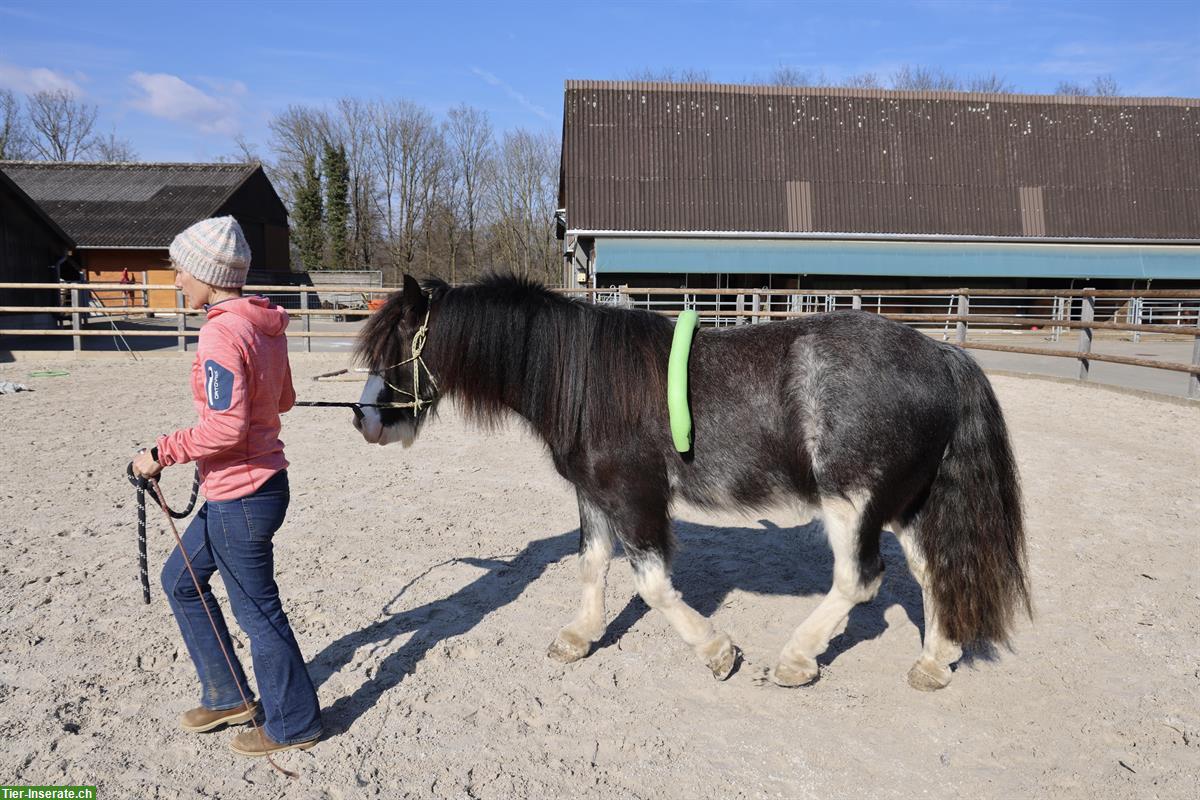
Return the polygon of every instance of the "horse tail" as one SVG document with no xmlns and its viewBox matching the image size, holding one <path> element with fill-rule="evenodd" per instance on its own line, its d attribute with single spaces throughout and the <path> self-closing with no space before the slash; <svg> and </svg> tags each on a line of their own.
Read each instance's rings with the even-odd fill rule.
<svg viewBox="0 0 1200 800">
<path fill-rule="evenodd" d="M 976 362 L 962 349 L 945 344 L 943 352 L 959 398 L 959 418 L 925 502 L 914 519 L 916 538 L 926 560 L 927 580 L 944 634 L 955 643 L 1007 640 L 1017 606 L 1032 614 L 1025 559 L 1025 539 L 1019 482 L 1004 420 L 996 397 L 989 382 Z"/>
</svg>

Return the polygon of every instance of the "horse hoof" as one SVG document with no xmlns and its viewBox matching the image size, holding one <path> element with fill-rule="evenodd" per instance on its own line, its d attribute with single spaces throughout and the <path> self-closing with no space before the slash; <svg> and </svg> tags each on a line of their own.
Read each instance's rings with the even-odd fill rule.
<svg viewBox="0 0 1200 800">
<path fill-rule="evenodd" d="M 819 676 L 819 667 L 813 659 L 805 659 L 801 662 L 778 662 L 769 674 L 770 680 L 778 686 L 789 688 L 803 686 L 815 682 Z"/>
<path fill-rule="evenodd" d="M 948 667 L 944 667 L 926 658 L 922 658 L 915 663 L 908 673 L 907 680 L 912 688 L 922 691 L 935 691 L 946 687 L 950 683 L 952 673 Z"/>
<path fill-rule="evenodd" d="M 722 681 L 728 678 L 736 668 L 740 655 L 740 651 L 732 642 L 727 634 L 721 633 L 716 636 L 705 645 L 699 649 L 699 653 L 716 679 Z"/>
<path fill-rule="evenodd" d="M 584 658 L 590 650 L 591 643 L 576 634 L 566 631 L 560 631 L 556 638 L 549 647 L 547 653 L 548 657 L 563 664 L 568 664 Z"/>
</svg>

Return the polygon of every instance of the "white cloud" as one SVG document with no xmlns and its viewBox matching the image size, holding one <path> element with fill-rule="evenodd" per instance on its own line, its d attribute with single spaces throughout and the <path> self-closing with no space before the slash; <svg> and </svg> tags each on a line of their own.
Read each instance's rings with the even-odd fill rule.
<svg viewBox="0 0 1200 800">
<path fill-rule="evenodd" d="M 248 93 L 248 89 L 244 83 L 238 80 L 228 81 L 223 81 L 216 79 L 204 77 L 197 77 L 196 82 L 204 86 L 213 93 L 217 95 L 224 95 L 231 98 L 235 98 L 244 96 Z"/>
<path fill-rule="evenodd" d="M 234 98 L 245 94 L 245 86 L 238 82 L 227 85 L 213 84 L 214 93 L 208 93 L 172 74 L 135 72 L 129 79 L 145 94 L 132 102 L 133 107 L 153 116 L 176 122 L 192 124 L 205 133 L 235 134 L 239 131 L 238 114 L 238 105 Z"/>
<path fill-rule="evenodd" d="M 473 66 L 472 72 L 489 84 L 501 89 L 524 108 L 542 118 L 549 121 L 553 120 L 552 116 L 543 108 L 535 104 L 508 84 L 493 74 Z"/>
<path fill-rule="evenodd" d="M 25 68 L 0 61 L 0 88 L 5 88 L 28 94 L 44 90 L 66 90 L 77 96 L 83 95 L 83 90 L 75 81 L 62 74 L 46 68 Z"/>
</svg>

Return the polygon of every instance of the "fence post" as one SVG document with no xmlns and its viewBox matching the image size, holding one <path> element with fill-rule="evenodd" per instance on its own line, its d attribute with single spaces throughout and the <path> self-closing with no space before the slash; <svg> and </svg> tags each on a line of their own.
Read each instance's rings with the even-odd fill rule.
<svg viewBox="0 0 1200 800">
<path fill-rule="evenodd" d="M 746 321 L 742 313 L 745 309 L 745 295 L 740 293 L 736 295 L 735 309 L 737 313 L 735 319 L 735 325 L 743 325 Z"/>
<path fill-rule="evenodd" d="M 760 318 L 758 315 L 761 309 L 761 299 L 759 293 L 754 293 L 752 296 L 752 310 L 754 314 L 751 321 L 755 324 L 760 323 Z"/>
<path fill-rule="evenodd" d="M 307 313 L 309 310 L 309 293 L 304 287 L 300 287 L 300 305 L 303 312 L 303 328 L 305 335 L 305 352 L 312 352 L 311 325 L 311 315 Z"/>
<path fill-rule="evenodd" d="M 180 352 L 186 352 L 186 337 L 184 334 L 185 329 L 186 317 L 182 310 L 184 306 L 184 297 L 182 291 L 176 289 L 175 294 L 175 298 L 176 314 L 177 350 Z"/>
<path fill-rule="evenodd" d="M 1078 350 L 1080 361 L 1079 380 L 1084 381 L 1089 379 L 1090 360 L 1085 356 L 1091 352 L 1093 341 L 1093 329 L 1090 327 L 1080 328 L 1080 336 L 1078 344 Z M 1093 322 L 1095 317 L 1095 295 L 1084 295 L 1081 304 L 1081 322 Z"/>
<path fill-rule="evenodd" d="M 72 330 L 76 332 L 80 331 L 80 313 L 78 309 L 80 306 L 80 290 L 77 288 L 71 288 L 71 303 L 73 310 L 71 316 L 71 324 Z M 82 337 L 78 335 L 73 335 L 73 350 L 77 352 L 81 350 Z"/>
<path fill-rule="evenodd" d="M 957 297 L 957 314 L 960 318 L 965 317 L 969 314 L 969 296 L 961 291 Z M 965 344 L 967 340 L 968 327 L 966 320 L 960 319 L 956 324 L 956 338 L 959 345 Z"/>
<path fill-rule="evenodd" d="M 1188 395 L 1189 399 L 1195 399 L 1200 400 L 1200 373 L 1192 372 L 1189 376 L 1189 388 Z M 1194 344 L 1192 358 L 1192 367 L 1200 367 L 1200 334 L 1194 338 Z"/>
<path fill-rule="evenodd" d="M 852 297 L 852 309 L 858 311 L 862 311 L 862 296 L 857 294 Z"/>
</svg>

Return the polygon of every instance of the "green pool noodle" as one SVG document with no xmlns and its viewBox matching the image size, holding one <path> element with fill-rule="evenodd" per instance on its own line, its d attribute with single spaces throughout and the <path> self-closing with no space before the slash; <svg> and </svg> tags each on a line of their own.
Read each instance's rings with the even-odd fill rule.
<svg viewBox="0 0 1200 800">
<path fill-rule="evenodd" d="M 692 448 L 693 434 L 692 423 L 688 401 L 688 363 L 693 336 L 698 323 L 698 313 L 692 309 L 681 312 L 675 325 L 668 367 L 668 376 L 667 399 L 671 432 L 675 448 L 681 453 L 689 452 Z"/>
</svg>

